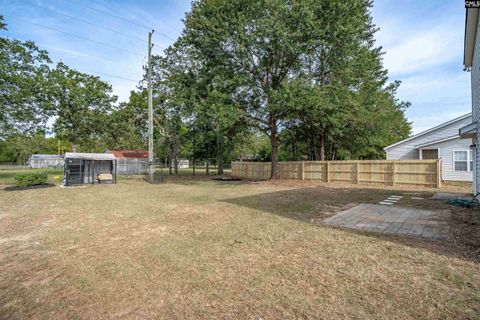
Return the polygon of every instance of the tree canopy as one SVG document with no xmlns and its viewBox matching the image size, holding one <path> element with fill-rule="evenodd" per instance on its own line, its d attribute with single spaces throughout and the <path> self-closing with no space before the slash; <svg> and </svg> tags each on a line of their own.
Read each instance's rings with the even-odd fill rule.
<svg viewBox="0 0 480 320">
<path fill-rule="evenodd" d="M 281 150 L 281 157 L 296 160 L 304 158 L 319 160 L 329 159 L 379 158 L 383 156 L 383 147 L 408 135 L 411 129 L 403 113 L 408 105 L 395 97 L 399 82 L 388 83 L 387 71 L 383 68 L 381 48 L 375 46 L 374 35 L 376 31 L 370 15 L 371 1 L 363 0 L 331 1 L 239 0 L 193 1 L 192 11 L 186 15 L 184 30 L 181 37 L 166 53 L 163 66 L 156 70 L 156 74 L 169 75 L 163 78 L 162 92 L 168 92 L 170 102 L 179 107 L 183 105 L 189 113 L 208 118 L 209 132 L 214 132 L 216 120 L 228 127 L 241 125 L 248 131 L 265 133 L 270 140 L 272 168 L 272 178 L 276 178 L 276 165 Z M 211 145 L 215 148 L 221 148 L 221 139 Z M 202 149 L 209 150 L 208 144 Z"/>
<path fill-rule="evenodd" d="M 15 39 L 0 37 L 0 138 L 4 138 L 15 133 L 33 133 L 36 129 L 45 127 L 47 119 L 45 112 L 45 108 L 49 101 L 46 92 L 46 80 L 49 69 L 50 60 L 46 51 L 40 49 L 31 41 L 22 41 Z M 3 16 L 0 15 L 0 30 L 8 28 L 3 21 Z"/>
<path fill-rule="evenodd" d="M 271 177 L 276 179 L 277 161 L 282 160 L 375 159 L 384 157 L 383 147 L 408 136 L 411 128 L 403 113 L 409 104 L 396 98 L 399 82 L 390 80 L 382 62 L 383 48 L 376 46 L 374 38 L 377 29 L 371 20 L 371 0 L 348 0 L 340 1 L 318 0 L 293 1 L 287 0 L 196 0 L 186 15 L 182 35 L 161 55 L 152 57 L 155 157 L 169 164 L 172 173 L 178 173 L 178 159 L 187 158 L 193 162 L 216 163 L 218 172 L 222 173 L 224 164 L 236 159 L 272 161 Z M 15 146 L 0 154 L 24 161 L 25 144 L 41 146 L 34 150 L 49 149 L 54 143 L 44 136 L 49 133 L 70 149 L 101 151 L 114 148 L 146 148 L 147 106 L 146 76 L 131 93 L 128 102 L 117 103 L 111 85 L 97 77 L 82 73 L 62 63 L 53 66 L 46 52 L 36 47 L 34 43 L 0 37 L 0 112 L 0 136 L 3 149 L 7 140 Z M 0 28 L 7 27 L 0 16 Z"/>
</svg>

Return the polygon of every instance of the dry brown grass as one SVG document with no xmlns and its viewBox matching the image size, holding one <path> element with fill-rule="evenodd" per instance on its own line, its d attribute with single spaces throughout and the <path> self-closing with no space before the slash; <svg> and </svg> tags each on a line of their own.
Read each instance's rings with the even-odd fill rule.
<svg viewBox="0 0 480 320">
<path fill-rule="evenodd" d="M 413 319 L 445 319 L 478 318 L 480 313 L 480 267 L 471 254 L 461 254 L 469 247 L 454 242 L 436 243 L 344 231 L 312 223 L 353 203 L 375 203 L 393 193 L 389 190 L 294 186 L 265 183 L 226 183 L 183 179 L 159 185 L 150 185 L 138 180 L 125 180 L 114 186 L 93 186 L 69 189 L 51 188 L 11 192 L 0 190 L 0 318 L 23 319 L 142 319 L 171 318 L 282 319 L 292 318 Z M 405 199 L 407 205 L 429 206 L 428 202 L 411 203 Z M 432 193 L 419 192 L 426 198 Z"/>
</svg>

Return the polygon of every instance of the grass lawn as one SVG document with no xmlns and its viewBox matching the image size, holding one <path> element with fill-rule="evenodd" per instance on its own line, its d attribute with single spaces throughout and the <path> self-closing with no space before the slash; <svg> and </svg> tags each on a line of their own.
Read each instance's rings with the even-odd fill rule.
<svg viewBox="0 0 480 320">
<path fill-rule="evenodd" d="M 315 222 L 353 203 L 375 203 L 394 193 L 390 190 L 263 183 L 236 183 L 208 181 L 204 178 L 171 178 L 166 184 L 150 185 L 139 179 L 120 180 L 117 185 L 91 186 L 72 188 L 51 188 L 17 191 L 0 191 L 0 318 L 5 319 L 168 319 L 203 318 L 258 319 L 348 318 L 363 319 L 480 319 L 480 269 L 476 238 L 463 239 L 466 233 L 461 227 L 466 224 L 470 233 L 480 233 L 468 210 L 458 209 L 453 213 L 451 241 L 433 242 L 372 234 L 364 234 L 327 227 Z M 432 200 L 411 200 L 411 191 L 397 191 L 406 197 L 398 205 L 434 207 L 446 206 Z M 429 197 L 431 193 L 417 192 L 416 196 Z"/>
</svg>

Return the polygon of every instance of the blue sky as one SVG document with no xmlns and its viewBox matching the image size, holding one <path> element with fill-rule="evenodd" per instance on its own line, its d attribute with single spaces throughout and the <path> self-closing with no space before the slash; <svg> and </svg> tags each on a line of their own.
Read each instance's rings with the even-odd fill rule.
<svg viewBox="0 0 480 320">
<path fill-rule="evenodd" d="M 183 16 L 190 8 L 190 0 L 100 0 L 96 1 L 78 0 L 0 0 L 0 14 L 4 14 L 9 30 L 0 34 L 24 40 L 34 40 L 38 46 L 48 51 L 55 62 L 62 60 L 67 64 L 87 73 L 97 72 L 101 78 L 111 83 L 120 100 L 126 100 L 142 74 L 142 66 L 145 62 L 147 46 L 146 41 L 149 27 L 154 29 L 154 53 L 159 54 L 181 33 Z M 412 102 L 412 106 L 406 112 L 408 120 L 412 122 L 415 133 L 471 111 L 469 74 L 462 70 L 465 8 L 462 0 L 375 0 L 373 12 L 374 23 L 381 29 L 376 35 L 377 43 L 385 50 L 384 63 L 392 80 L 402 80 L 402 85 L 398 93 L 399 99 Z M 118 31 L 129 36 L 121 35 L 66 16 L 72 16 L 85 21 Z M 50 29 L 60 30 L 80 37 L 59 33 Z M 81 38 L 86 38 L 109 45 L 105 46 Z M 112 47 L 124 48 L 125 52 Z"/>
</svg>

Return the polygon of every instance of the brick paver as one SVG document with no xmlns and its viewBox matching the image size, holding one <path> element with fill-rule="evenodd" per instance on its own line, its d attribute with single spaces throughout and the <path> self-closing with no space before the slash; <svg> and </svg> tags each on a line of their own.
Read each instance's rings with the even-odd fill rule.
<svg viewBox="0 0 480 320">
<path fill-rule="evenodd" d="M 324 224 L 364 231 L 375 232 L 408 236 L 414 236 L 432 240 L 444 240 L 448 238 L 449 228 L 448 224 L 449 210 L 424 210 L 412 208 L 371 204 L 361 204 L 323 220 Z"/>
</svg>

